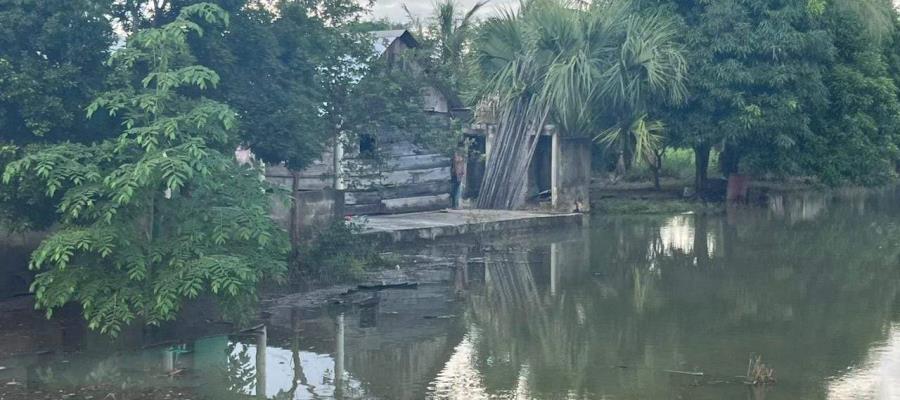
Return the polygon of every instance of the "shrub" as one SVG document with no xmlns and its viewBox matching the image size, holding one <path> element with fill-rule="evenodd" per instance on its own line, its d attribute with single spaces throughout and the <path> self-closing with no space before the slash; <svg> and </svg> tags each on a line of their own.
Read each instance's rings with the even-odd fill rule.
<svg viewBox="0 0 900 400">
<path fill-rule="evenodd" d="M 386 267 L 390 263 L 380 253 L 376 242 L 360 234 L 363 229 L 363 224 L 353 221 L 337 220 L 322 229 L 313 239 L 301 246 L 298 272 L 302 275 L 326 281 L 339 281 L 356 280 L 362 277 L 366 270 Z"/>
</svg>

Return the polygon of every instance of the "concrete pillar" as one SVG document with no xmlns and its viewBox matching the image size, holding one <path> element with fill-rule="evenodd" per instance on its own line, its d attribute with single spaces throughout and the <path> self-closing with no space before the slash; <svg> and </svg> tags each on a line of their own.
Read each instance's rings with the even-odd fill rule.
<svg viewBox="0 0 900 400">
<path fill-rule="evenodd" d="M 167 373 L 171 373 L 175 370 L 174 357 L 175 352 L 173 348 L 168 348 L 162 351 L 162 367 L 163 371 Z"/>
<path fill-rule="evenodd" d="M 256 345 L 256 391 L 257 397 L 263 399 L 267 398 L 267 389 L 266 385 L 267 369 L 266 363 L 267 347 L 267 330 L 265 326 L 262 326 L 256 335 L 257 342 Z"/>
<path fill-rule="evenodd" d="M 345 335 L 345 321 L 344 314 L 340 314 L 337 318 L 336 352 L 335 363 L 335 398 L 342 398 L 345 372 L 345 345 L 344 341 Z"/>
<path fill-rule="evenodd" d="M 491 124 L 487 124 L 485 128 L 485 161 L 489 160 L 496 136 L 495 129 L 496 131 L 496 125 Z"/>
<path fill-rule="evenodd" d="M 551 150 L 551 203 L 553 208 L 558 209 L 560 202 L 559 190 L 560 182 L 560 165 L 561 161 L 560 144 L 560 136 L 558 132 L 552 133 Z"/>
<path fill-rule="evenodd" d="M 333 159 L 334 179 L 333 186 L 335 190 L 346 190 L 346 184 L 344 178 L 343 162 L 344 156 L 344 147 L 343 142 L 346 136 L 342 134 L 335 138 L 333 149 Z"/>
<path fill-rule="evenodd" d="M 553 195 L 552 203 L 554 210 L 562 212 L 571 212 L 575 211 L 585 213 L 590 211 L 591 149 L 591 141 L 587 138 L 571 138 L 561 137 L 556 133 L 553 142 L 553 158 L 552 163 L 553 175 Z"/>
</svg>

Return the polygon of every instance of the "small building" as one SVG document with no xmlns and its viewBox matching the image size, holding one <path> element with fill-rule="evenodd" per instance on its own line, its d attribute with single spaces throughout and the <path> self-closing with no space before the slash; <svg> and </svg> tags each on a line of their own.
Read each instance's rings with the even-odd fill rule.
<svg viewBox="0 0 900 400">
<path fill-rule="evenodd" d="M 282 209 L 275 211 L 275 216 L 299 238 L 302 227 L 314 226 L 335 215 L 350 216 L 392 214 L 441 210 L 451 206 L 452 178 L 452 160 L 448 155 L 438 153 L 410 141 L 415 132 L 405 132 L 401 135 L 384 132 L 374 132 L 370 135 L 361 135 L 353 142 L 338 140 L 313 164 L 296 174 L 280 166 L 268 167 L 266 176 L 269 180 L 295 192 L 294 210 Z M 541 136 L 536 156 L 529 169 L 528 208 L 564 212 L 584 212 L 589 210 L 590 159 L 590 139 L 566 139 L 550 127 Z M 479 114 L 466 135 L 471 144 L 467 170 L 465 198 L 477 198 L 487 158 L 495 136 L 497 121 Z M 454 119 L 470 123 L 474 118 L 456 94 L 420 78 L 423 83 L 421 90 L 422 111 L 439 123 L 447 124 L 449 130 Z M 420 45 L 408 30 L 371 31 L 374 51 L 389 63 L 404 63 L 402 68 L 412 76 L 424 76 L 423 67 L 403 59 L 403 53 Z M 376 163 L 367 155 L 376 151 L 381 156 Z"/>
<path fill-rule="evenodd" d="M 415 136 L 413 132 L 405 132 L 401 135 L 384 132 L 374 132 L 369 135 L 363 134 L 350 143 L 339 139 L 311 165 L 296 175 L 283 166 L 269 166 L 266 175 L 269 180 L 291 190 L 297 190 L 295 207 L 301 207 L 304 221 L 300 224 L 312 223 L 320 215 L 336 213 L 349 216 L 403 213 L 445 209 L 451 205 L 451 158 L 411 142 L 407 138 Z M 422 112 L 439 124 L 446 124 L 449 130 L 452 118 L 468 118 L 466 110 L 456 94 L 426 82 L 421 89 Z M 408 30 L 371 31 L 374 51 L 389 63 L 404 62 L 403 68 L 413 75 L 421 75 L 423 68 L 400 59 L 404 52 L 420 45 Z M 288 223 L 290 211 L 285 209 L 275 211 L 276 218 Z M 368 155 L 377 151 L 380 157 L 377 162 Z"/>
<path fill-rule="evenodd" d="M 572 212 L 585 213 L 590 211 L 590 195 L 592 151 L 593 144 L 590 138 L 582 137 L 571 137 L 561 134 L 553 125 L 548 125 L 541 131 L 533 159 L 529 165 L 525 198 L 525 208 L 567 213 Z M 471 142 L 468 181 L 468 196 L 474 198 L 479 195 L 478 190 L 483 179 L 484 169 L 492 147 L 496 141 L 499 121 L 497 111 L 490 104 L 481 104 L 475 114 L 475 121 L 466 136 Z"/>
</svg>

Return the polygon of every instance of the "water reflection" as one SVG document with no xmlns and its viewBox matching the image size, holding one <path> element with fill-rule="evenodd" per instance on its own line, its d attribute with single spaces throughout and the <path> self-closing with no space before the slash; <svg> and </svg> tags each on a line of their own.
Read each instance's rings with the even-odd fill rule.
<svg viewBox="0 0 900 400">
<path fill-rule="evenodd" d="M 887 339 L 870 350 L 864 362 L 858 367 L 852 367 L 845 373 L 838 377 L 828 384 L 828 399 L 868 398 L 877 399 L 900 399 L 900 324 L 893 324 Z"/>
<path fill-rule="evenodd" d="M 48 356 L 32 355 L 4 360 L 0 343 L 0 363 L 10 368 L 0 372 L 0 384 L 15 373 L 15 379 L 41 389 L 116 381 L 132 386 L 174 386 L 188 390 L 197 398 L 340 399 L 806 399 L 900 399 L 900 224 L 895 192 L 869 196 L 847 193 L 828 197 L 809 195 L 776 198 L 765 208 L 734 208 L 724 216 L 692 215 L 597 218 L 589 229 L 500 238 L 472 243 L 445 243 L 414 250 L 446 261 L 435 284 L 412 290 L 386 290 L 347 302 L 352 304 L 308 313 L 289 301 L 277 302 L 266 310 L 271 316 L 264 327 L 237 335 L 187 339 L 185 328 L 174 336 L 182 340 L 140 351 L 90 352 L 77 356 L 63 350 Z M 760 354 L 776 371 L 779 383 L 769 388 L 749 388 L 742 379 L 750 354 Z M 79 343 L 98 339 L 71 338 Z"/>
</svg>

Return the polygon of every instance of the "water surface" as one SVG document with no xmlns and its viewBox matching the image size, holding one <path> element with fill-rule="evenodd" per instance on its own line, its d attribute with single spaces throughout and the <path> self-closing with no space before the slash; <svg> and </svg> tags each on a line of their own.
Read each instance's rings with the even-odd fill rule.
<svg viewBox="0 0 900 400">
<path fill-rule="evenodd" d="M 402 250 L 430 255 L 440 266 L 435 283 L 412 290 L 385 290 L 355 305 L 347 304 L 310 312 L 286 299 L 266 303 L 266 330 L 236 334 L 214 324 L 215 316 L 199 315 L 167 332 L 145 333 L 111 347 L 105 340 L 80 332 L 77 322 L 51 321 L 21 325 L 26 318 L 12 318 L 19 328 L 0 325 L 0 335 L 16 338 L 10 331 L 35 333 L 27 342 L 0 345 L 0 383 L 13 380 L 33 390 L 67 390 L 77 386 L 113 384 L 135 388 L 170 387 L 203 398 L 352 399 L 900 399 L 900 192 L 888 190 L 877 193 L 803 194 L 773 197 L 765 208 L 733 208 L 723 215 L 671 215 L 592 218 L 590 228 L 526 233 L 480 240 L 449 241 Z M 774 370 L 778 382 L 765 388 L 744 385 L 750 355 L 757 355 Z"/>
</svg>

